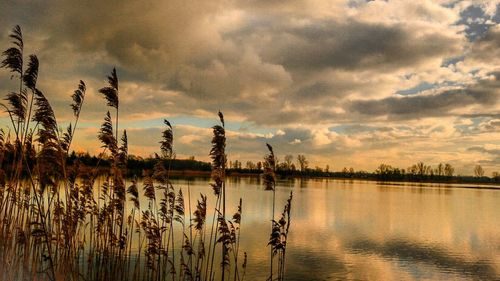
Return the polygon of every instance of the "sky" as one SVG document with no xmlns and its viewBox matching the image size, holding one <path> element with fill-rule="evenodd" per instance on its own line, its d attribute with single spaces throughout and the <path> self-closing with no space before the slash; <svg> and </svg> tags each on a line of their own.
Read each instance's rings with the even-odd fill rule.
<svg viewBox="0 0 500 281">
<path fill-rule="evenodd" d="M 500 170 L 500 43 L 500 1 L 429 1 L 295 0 L 136 0 L 132 1 L 2 0 L 0 4 L 0 50 L 11 47 L 8 35 L 14 25 L 19 24 L 23 30 L 26 54 L 36 54 L 40 60 L 39 87 L 51 102 L 61 127 L 73 121 L 70 107 L 71 95 L 81 79 L 87 84 L 87 94 L 73 148 L 78 151 L 99 152 L 98 129 L 108 108 L 98 90 L 106 85 L 106 76 L 116 67 L 120 83 L 120 129 L 127 129 L 130 153 L 143 156 L 158 152 L 163 120 L 168 119 L 174 125 L 174 149 L 178 158 L 193 156 L 200 160 L 208 160 L 212 126 L 218 123 L 217 111 L 223 111 L 226 120 L 228 160 L 261 161 L 266 152 L 265 142 L 273 145 L 279 160 L 287 154 L 304 154 L 312 167 L 329 165 L 331 171 L 353 166 L 357 170 L 374 171 L 380 163 L 406 168 L 420 161 L 434 166 L 441 162 L 453 164 L 459 174 L 472 174 L 475 165 L 482 165 L 487 175 Z M 0 94 L 5 95 L 18 86 L 6 69 L 0 69 Z M 6 115 L 1 114 L 0 123 L 5 129 L 8 125 Z"/>
</svg>

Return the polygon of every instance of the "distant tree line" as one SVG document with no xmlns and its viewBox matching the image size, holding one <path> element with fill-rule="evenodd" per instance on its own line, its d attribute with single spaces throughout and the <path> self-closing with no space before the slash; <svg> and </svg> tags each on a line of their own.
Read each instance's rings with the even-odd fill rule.
<svg viewBox="0 0 500 281">
<path fill-rule="evenodd" d="M 434 169 L 429 165 L 424 164 L 422 161 L 418 163 L 413 165 L 407 169 L 402 169 L 394 167 L 386 164 L 382 164 L 376 169 L 375 174 L 379 180 L 385 180 L 414 180 L 445 179 L 449 179 L 454 176 L 455 168 L 451 164 L 445 163 L 447 164 L 439 163 Z"/>
<path fill-rule="evenodd" d="M 455 175 L 455 169 L 450 163 L 440 163 L 434 167 L 425 164 L 422 162 L 413 165 L 407 169 L 401 169 L 384 164 L 379 165 L 374 174 L 378 180 L 394 180 L 417 181 L 430 181 L 447 182 L 451 181 L 468 182 L 482 182 L 486 183 L 491 182 L 500 182 L 500 174 L 497 172 L 493 172 L 491 177 L 485 176 L 485 172 L 481 165 L 476 165 L 473 170 L 473 176 L 467 176 Z"/>
<path fill-rule="evenodd" d="M 175 171 L 189 171 L 210 172 L 211 170 L 211 163 L 195 160 L 193 156 L 187 159 L 178 159 L 174 158 L 164 163 L 165 168 Z M 151 156 L 145 158 L 129 154 L 127 162 L 126 172 L 128 176 L 141 176 L 144 170 L 152 170 L 160 158 Z M 96 167 L 98 162 L 100 167 L 106 168 L 111 166 L 111 161 L 104 157 L 100 157 L 86 153 L 76 153 L 73 151 L 69 156 L 67 161 L 69 166 L 77 164 L 89 167 Z"/>
<path fill-rule="evenodd" d="M 400 168 L 385 164 L 380 164 L 374 172 L 356 170 L 352 167 L 344 167 L 339 171 L 331 171 L 328 164 L 324 168 L 317 166 L 311 168 L 305 155 L 299 154 L 295 157 L 292 155 L 285 155 L 282 162 L 276 157 L 276 174 L 281 177 L 328 177 L 354 179 L 364 179 L 386 181 L 423 181 L 446 182 L 461 182 L 500 183 L 500 172 L 493 172 L 491 177 L 487 177 L 483 168 L 479 165 L 475 166 L 473 172 L 474 176 L 461 176 L 455 174 L 455 169 L 450 163 L 440 163 L 434 167 L 421 162 L 419 162 L 405 169 Z M 170 164 L 164 163 L 165 167 L 173 171 L 194 171 L 206 173 L 210 172 L 210 163 L 197 160 L 192 156 L 187 159 L 179 159 L 173 158 Z M 227 171 L 228 175 L 257 175 L 263 172 L 264 161 L 247 161 L 244 163 L 238 160 L 232 160 L 227 163 Z M 153 156 L 143 158 L 139 156 L 130 155 L 127 164 L 127 176 L 141 176 L 143 170 L 152 169 L 157 161 L 157 158 Z M 68 164 L 71 165 L 77 163 L 90 167 L 95 167 L 99 161 L 100 167 L 109 167 L 110 163 L 106 158 L 102 158 L 85 153 L 78 153 L 72 152 L 68 158 Z"/>
<path fill-rule="evenodd" d="M 309 162 L 304 155 L 300 154 L 294 159 L 293 155 L 285 155 L 283 162 L 276 158 L 276 171 L 278 175 L 283 177 L 292 176 L 319 177 L 328 177 L 377 180 L 384 181 L 423 181 L 446 182 L 468 182 L 491 183 L 500 183 L 500 172 L 493 172 L 491 177 L 487 177 L 483 168 L 479 165 L 475 166 L 473 172 L 474 176 L 463 176 L 455 174 L 455 167 L 448 163 L 440 163 L 434 167 L 421 162 L 419 162 L 405 169 L 400 168 L 385 164 L 380 164 L 374 172 L 361 171 L 357 171 L 352 167 L 345 167 L 338 171 L 331 171 L 328 164 L 323 168 L 316 166 L 313 168 L 309 168 Z M 257 162 L 247 161 L 244 166 L 239 160 L 229 161 L 228 173 L 249 174 L 260 173 L 262 170 L 262 162 Z"/>
</svg>

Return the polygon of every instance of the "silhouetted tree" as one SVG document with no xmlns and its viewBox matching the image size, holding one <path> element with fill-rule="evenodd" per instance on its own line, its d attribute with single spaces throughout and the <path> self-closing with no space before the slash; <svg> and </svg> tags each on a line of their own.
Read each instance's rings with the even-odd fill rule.
<svg viewBox="0 0 500 281">
<path fill-rule="evenodd" d="M 300 167 L 300 171 L 302 172 L 305 172 L 308 167 L 308 161 L 306 159 L 305 155 L 298 154 L 300 155 L 297 156 L 297 160 Z"/>
<path fill-rule="evenodd" d="M 436 173 L 434 173 L 438 176 L 443 176 L 444 174 L 444 165 L 441 163 L 439 163 L 436 169 Z"/>
<path fill-rule="evenodd" d="M 253 170 L 257 169 L 256 168 L 256 164 L 251 161 L 247 161 L 246 164 L 246 169 Z"/>
<path fill-rule="evenodd" d="M 291 166 L 293 162 L 293 156 L 291 155 L 285 155 L 284 160 L 284 166 L 285 170 L 291 170 Z"/>
<path fill-rule="evenodd" d="M 474 175 L 477 177 L 483 177 L 484 175 L 484 170 L 481 165 L 476 165 L 474 169 Z"/>
<path fill-rule="evenodd" d="M 446 163 L 444 168 L 444 172 L 445 176 L 452 177 L 454 173 L 454 169 L 451 164 Z"/>
</svg>

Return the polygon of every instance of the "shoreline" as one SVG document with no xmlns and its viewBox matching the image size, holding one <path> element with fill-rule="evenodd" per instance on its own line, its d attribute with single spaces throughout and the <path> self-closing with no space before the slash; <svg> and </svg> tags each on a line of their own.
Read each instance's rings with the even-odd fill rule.
<svg viewBox="0 0 500 281">
<path fill-rule="evenodd" d="M 305 175 L 307 176 L 293 175 L 278 175 L 278 180 L 297 179 L 312 180 L 319 179 L 349 181 L 364 181 L 375 182 L 389 186 L 412 187 L 428 187 L 451 188 L 474 189 L 500 190 L 500 183 L 476 183 L 464 181 L 460 181 L 456 179 L 449 181 L 415 180 L 416 181 L 400 180 L 383 180 L 372 178 L 350 177 L 324 176 L 313 176 Z M 170 170 L 171 176 L 178 177 L 198 177 L 209 178 L 212 172 L 208 171 L 183 170 Z M 237 178 L 260 178 L 261 174 L 259 173 L 251 173 L 229 172 L 228 171 L 227 176 Z"/>
</svg>

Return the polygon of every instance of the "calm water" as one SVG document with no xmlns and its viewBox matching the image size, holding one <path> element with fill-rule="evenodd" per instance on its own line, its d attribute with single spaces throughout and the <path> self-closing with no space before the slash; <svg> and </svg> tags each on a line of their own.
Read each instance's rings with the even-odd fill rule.
<svg viewBox="0 0 500 281">
<path fill-rule="evenodd" d="M 363 181 L 312 179 L 308 180 L 290 180 L 278 182 L 276 193 L 277 210 L 281 211 L 289 194 L 293 190 L 292 223 L 288 241 L 286 279 L 291 280 L 500 280 L 500 190 L 458 188 L 450 185 L 382 183 Z M 243 208 L 241 249 L 249 254 L 246 280 L 267 280 L 269 252 L 267 245 L 272 207 L 272 192 L 265 191 L 257 178 L 230 178 L 227 183 L 227 205 L 230 214 L 235 211 L 240 197 L 243 197 Z M 189 182 L 192 206 L 201 192 L 209 195 L 209 206 L 215 200 L 207 179 L 180 179 L 174 181 L 176 189 L 181 187 L 187 197 L 187 186 Z"/>
</svg>

